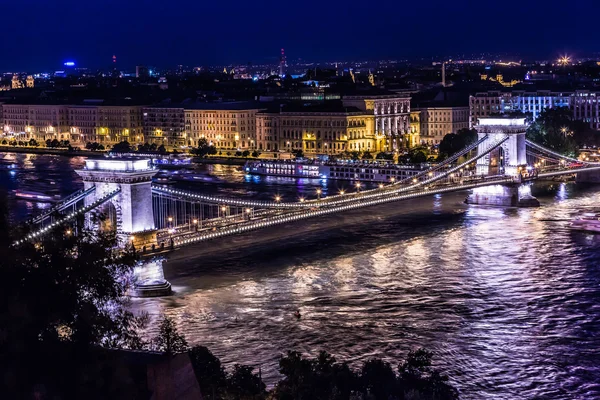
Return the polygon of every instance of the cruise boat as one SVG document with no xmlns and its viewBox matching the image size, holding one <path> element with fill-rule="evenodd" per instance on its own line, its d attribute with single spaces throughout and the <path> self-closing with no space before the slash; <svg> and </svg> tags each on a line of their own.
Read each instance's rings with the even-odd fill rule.
<svg viewBox="0 0 600 400">
<path fill-rule="evenodd" d="M 244 170 L 247 174 L 267 176 L 324 179 L 345 180 L 371 182 L 380 182 L 384 183 L 402 180 L 417 174 L 423 170 L 413 167 L 402 166 L 390 163 L 349 161 L 345 162 L 293 161 L 272 161 L 248 161 L 244 166 Z"/>
<path fill-rule="evenodd" d="M 596 232 L 600 233 L 600 215 L 593 213 L 584 213 L 579 217 L 571 222 L 571 228 L 575 230 L 585 231 L 590 232 Z"/>
<path fill-rule="evenodd" d="M 25 200 L 41 202 L 56 202 L 60 201 L 61 197 L 58 192 L 53 190 L 49 191 L 22 190 L 18 189 L 14 191 L 16 198 Z"/>
</svg>

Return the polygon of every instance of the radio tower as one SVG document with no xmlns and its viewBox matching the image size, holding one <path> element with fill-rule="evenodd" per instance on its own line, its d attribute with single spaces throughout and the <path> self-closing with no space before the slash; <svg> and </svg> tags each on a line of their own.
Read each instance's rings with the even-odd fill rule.
<svg viewBox="0 0 600 400">
<path fill-rule="evenodd" d="M 281 50 L 280 64 L 279 69 L 279 73 L 280 77 L 283 77 L 284 73 L 284 69 L 286 64 L 286 59 L 283 47 Z"/>
</svg>

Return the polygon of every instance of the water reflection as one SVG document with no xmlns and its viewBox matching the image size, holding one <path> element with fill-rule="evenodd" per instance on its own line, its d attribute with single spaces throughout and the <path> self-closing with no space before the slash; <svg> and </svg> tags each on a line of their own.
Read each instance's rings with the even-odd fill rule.
<svg viewBox="0 0 600 400">
<path fill-rule="evenodd" d="M 190 342 L 205 344 L 229 366 L 239 362 L 261 367 L 265 379 L 272 384 L 277 378 L 277 356 L 289 348 L 313 354 L 322 348 L 354 364 L 374 355 L 395 362 L 409 350 L 421 345 L 435 351 L 437 366 L 448 372 L 465 399 L 600 398 L 598 357 L 600 346 L 600 236 L 569 231 L 569 220 L 582 210 L 598 209 L 598 187 L 559 183 L 548 185 L 532 185 L 531 191 L 544 205 L 538 209 L 511 209 L 465 206 L 465 193 L 448 194 L 412 202 L 403 202 L 304 222 L 203 245 L 195 256 L 180 252 L 167 263 L 166 272 L 177 294 L 165 299 L 137 299 L 132 302 L 133 310 L 147 310 L 154 318 L 164 313 L 174 316 Z M 295 180 L 248 179 L 238 167 L 210 166 L 201 168 L 215 180 L 191 185 L 196 191 L 270 199 L 277 193 L 287 199 L 315 196 L 317 187 L 335 194 L 342 186 L 351 189 L 349 183 L 308 180 L 300 184 Z M 18 166 L 15 178 L 5 169 L 0 169 L 0 182 L 4 188 L 15 189 L 25 177 L 55 177 L 62 187 L 76 189 L 80 184 L 72 170 L 82 160 L 53 157 L 9 156 L 8 162 Z M 30 205 L 20 201 L 15 205 L 17 212 L 31 212 Z M 300 322 L 292 314 L 297 308 L 303 313 Z"/>
</svg>

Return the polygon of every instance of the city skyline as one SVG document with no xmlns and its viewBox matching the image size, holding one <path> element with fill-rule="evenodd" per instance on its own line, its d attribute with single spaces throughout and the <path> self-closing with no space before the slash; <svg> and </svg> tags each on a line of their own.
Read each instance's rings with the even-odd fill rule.
<svg viewBox="0 0 600 400">
<path fill-rule="evenodd" d="M 136 65 L 209 65 L 277 62 L 280 47 L 285 47 L 289 60 L 301 58 L 313 61 L 343 59 L 396 59 L 422 57 L 433 58 L 459 53 L 522 53 L 532 57 L 551 57 L 563 54 L 589 54 L 597 51 L 592 17 L 600 6 L 590 0 L 559 7 L 549 7 L 547 2 L 535 1 L 524 4 L 513 1 L 505 1 L 501 10 L 494 4 L 483 4 L 474 9 L 466 2 L 448 4 L 437 0 L 426 3 L 381 4 L 366 18 L 363 4 L 351 1 L 342 6 L 309 1 L 295 8 L 268 2 L 261 7 L 250 7 L 236 0 L 226 4 L 198 4 L 185 0 L 179 0 L 168 5 L 126 3 L 109 1 L 95 7 L 92 13 L 87 6 L 73 0 L 63 0 L 51 6 L 40 0 L 30 0 L 27 4 L 9 4 L 6 9 L 7 15 L 19 15 L 26 6 L 30 11 L 26 30 L 21 19 L 7 19 L 3 54 L 9 54 L 0 65 L 2 70 L 38 70 L 55 68 L 67 60 L 74 59 L 82 66 L 101 68 L 111 66 L 112 55 L 117 55 L 118 65 L 129 68 Z M 577 29 L 569 28 L 569 21 L 578 18 Z M 306 12 L 306 18 L 291 18 L 296 12 Z M 523 28 L 515 28 L 514 20 L 523 21 Z M 57 24 L 47 24 L 48 20 L 64 21 Z"/>
</svg>

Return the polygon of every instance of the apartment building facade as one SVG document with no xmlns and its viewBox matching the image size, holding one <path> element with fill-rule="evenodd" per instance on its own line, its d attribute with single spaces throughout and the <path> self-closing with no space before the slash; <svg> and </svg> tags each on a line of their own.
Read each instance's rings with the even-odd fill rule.
<svg viewBox="0 0 600 400">
<path fill-rule="evenodd" d="M 196 146 L 199 140 L 203 138 L 216 147 L 223 150 L 252 150 L 257 148 L 256 136 L 257 114 L 261 109 L 258 105 L 246 102 L 231 102 L 233 103 L 210 104 L 197 104 L 184 108 L 186 133 L 189 145 Z"/>
<path fill-rule="evenodd" d="M 439 144 L 445 135 L 451 133 L 455 133 L 459 130 L 465 128 L 469 128 L 469 107 L 441 107 L 423 107 L 418 109 L 420 130 L 419 136 L 419 140 L 422 144 L 435 145 Z"/>
<path fill-rule="evenodd" d="M 569 92 L 535 91 L 537 92 L 514 91 L 508 92 L 490 91 L 475 94 L 471 96 L 469 102 L 471 127 L 476 125 L 478 118 L 498 114 L 508 113 L 518 111 L 532 115 L 533 121 L 547 108 L 567 107 L 573 112 L 573 118 L 587 122 L 592 129 L 600 130 L 600 92 L 581 91 Z"/>
</svg>

